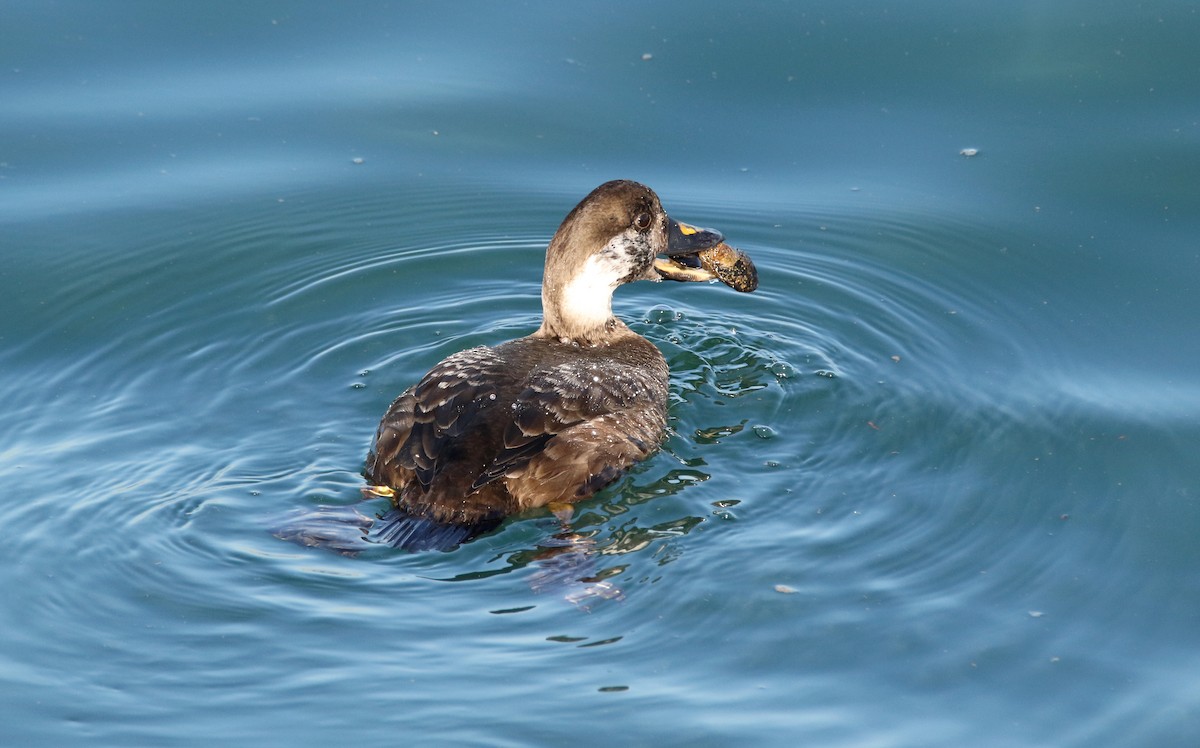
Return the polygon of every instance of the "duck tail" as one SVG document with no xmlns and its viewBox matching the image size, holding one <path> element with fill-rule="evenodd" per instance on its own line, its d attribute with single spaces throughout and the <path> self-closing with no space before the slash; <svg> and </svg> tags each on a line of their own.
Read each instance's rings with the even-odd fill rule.
<svg viewBox="0 0 1200 748">
<path fill-rule="evenodd" d="M 368 539 L 402 549 L 412 551 L 437 550 L 448 551 L 469 540 L 493 530 L 503 522 L 503 516 L 485 517 L 469 523 L 447 523 L 407 513 L 401 509 L 393 508 L 380 517 L 369 532 Z"/>
</svg>

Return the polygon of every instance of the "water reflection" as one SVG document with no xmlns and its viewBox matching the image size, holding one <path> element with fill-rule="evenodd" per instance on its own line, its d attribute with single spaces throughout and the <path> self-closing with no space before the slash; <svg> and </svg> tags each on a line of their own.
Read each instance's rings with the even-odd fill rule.
<svg viewBox="0 0 1200 748">
<path fill-rule="evenodd" d="M 527 583 L 535 593 L 556 595 L 581 608 L 588 608 L 600 601 L 624 599 L 618 578 L 626 570 L 627 564 L 604 564 L 603 558 L 642 552 L 665 540 L 685 536 L 706 520 L 704 516 L 684 516 L 648 523 L 633 510 L 640 505 L 675 494 L 709 479 L 709 475 L 692 467 L 680 467 L 648 481 L 637 470 L 599 497 L 578 506 L 571 517 L 555 517 L 547 512 L 515 516 L 493 534 L 505 532 L 519 523 L 543 528 L 538 537 L 516 549 L 504 551 L 488 560 L 485 568 L 473 569 L 438 578 L 447 582 L 470 582 L 535 568 Z M 281 540 L 350 557 L 384 546 L 370 535 L 373 528 L 388 506 L 375 497 L 344 505 L 322 504 L 290 511 L 273 522 L 271 533 Z M 676 557 L 671 555 L 659 559 L 660 565 Z"/>
</svg>

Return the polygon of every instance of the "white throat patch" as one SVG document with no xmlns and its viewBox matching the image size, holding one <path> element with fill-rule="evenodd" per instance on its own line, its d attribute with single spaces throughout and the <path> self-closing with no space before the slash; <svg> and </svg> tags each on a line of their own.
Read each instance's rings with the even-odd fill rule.
<svg viewBox="0 0 1200 748">
<path fill-rule="evenodd" d="M 563 287 L 562 310 L 564 317 L 573 324 L 585 328 L 600 327 L 612 317 L 611 301 L 614 290 L 629 271 L 626 266 L 607 253 L 590 256 L 576 275 Z"/>
</svg>

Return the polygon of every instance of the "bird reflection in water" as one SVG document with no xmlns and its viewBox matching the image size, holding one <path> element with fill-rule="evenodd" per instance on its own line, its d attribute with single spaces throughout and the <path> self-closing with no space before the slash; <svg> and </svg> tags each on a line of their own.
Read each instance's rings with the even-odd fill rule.
<svg viewBox="0 0 1200 748">
<path fill-rule="evenodd" d="M 602 602 L 623 600 L 626 595 L 618 580 L 629 564 L 603 565 L 606 558 L 646 551 L 669 539 L 685 536 L 706 518 L 688 515 L 649 525 L 641 525 L 634 509 L 639 505 L 680 492 L 688 486 L 705 481 L 710 476 L 694 467 L 679 467 L 648 483 L 639 483 L 640 474 L 631 476 L 606 492 L 609 498 L 590 501 L 533 521 L 554 525 L 533 546 L 500 553 L 488 560 L 489 565 L 502 561 L 502 566 L 466 571 L 439 579 L 446 582 L 470 582 L 533 568 L 527 584 L 537 594 L 556 595 L 585 611 Z M 318 548 L 352 558 L 387 545 L 370 538 L 369 531 L 377 520 L 376 511 L 379 498 L 370 494 L 361 501 L 347 505 L 322 505 L 290 512 L 273 524 L 272 535 L 301 546 Z M 703 460 L 692 460 L 688 463 L 703 464 Z"/>
</svg>

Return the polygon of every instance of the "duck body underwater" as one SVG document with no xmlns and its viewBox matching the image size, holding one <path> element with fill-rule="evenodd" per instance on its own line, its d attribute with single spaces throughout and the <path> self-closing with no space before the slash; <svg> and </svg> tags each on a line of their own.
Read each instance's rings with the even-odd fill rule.
<svg viewBox="0 0 1200 748">
<path fill-rule="evenodd" d="M 668 365 L 658 348 L 612 315 L 611 296 L 618 286 L 638 280 L 720 281 L 742 292 L 757 287 L 757 272 L 747 256 L 723 243 L 720 233 L 679 223 L 668 217 L 654 191 L 638 183 L 619 179 L 597 187 L 567 215 L 548 246 L 542 288 L 543 322 L 533 334 L 497 345 L 477 347 L 448 356 L 393 402 L 380 423 L 363 472 L 373 493 L 391 498 L 392 506 L 372 527 L 371 539 L 409 550 L 448 549 L 499 526 L 507 516 L 542 506 L 564 515 L 571 505 L 593 495 L 657 450 L 666 436 Z"/>
</svg>

